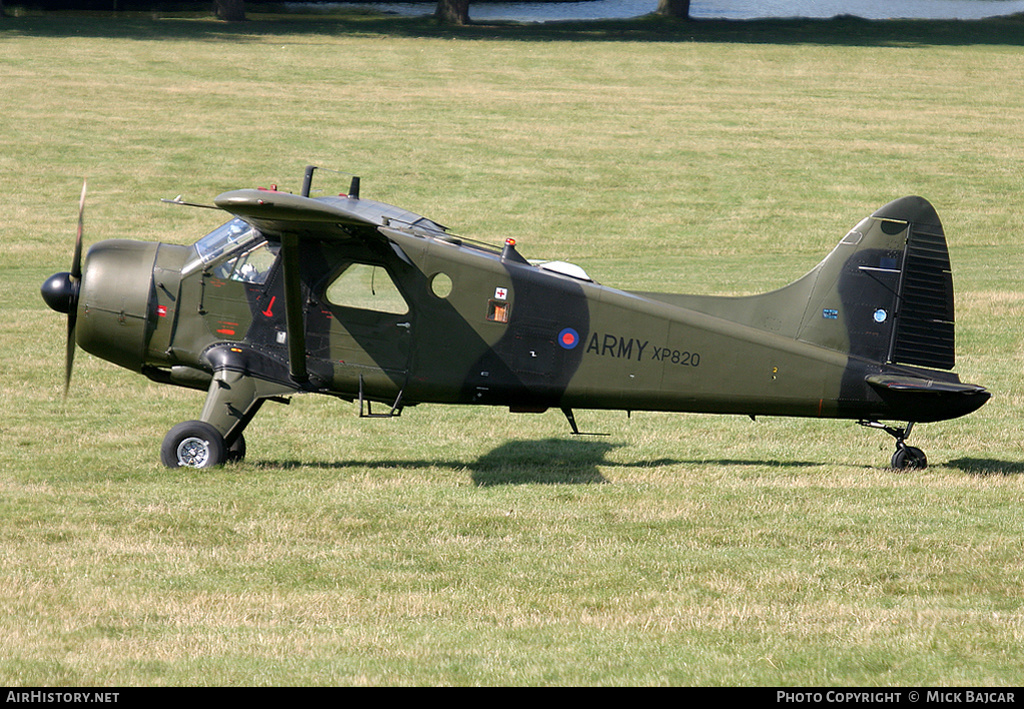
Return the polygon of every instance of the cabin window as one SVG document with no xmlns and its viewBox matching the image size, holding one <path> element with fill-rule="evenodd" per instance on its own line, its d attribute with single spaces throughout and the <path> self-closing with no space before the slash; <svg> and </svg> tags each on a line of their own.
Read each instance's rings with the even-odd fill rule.
<svg viewBox="0 0 1024 709">
<path fill-rule="evenodd" d="M 378 265 L 353 263 L 340 273 L 328 287 L 325 294 L 328 302 L 337 306 L 402 315 L 409 313 L 409 306 L 386 269 Z"/>
<path fill-rule="evenodd" d="M 447 298 L 451 293 L 453 286 L 453 282 L 450 276 L 440 271 L 432 277 L 430 281 L 430 285 L 432 293 L 439 298 Z"/>
</svg>

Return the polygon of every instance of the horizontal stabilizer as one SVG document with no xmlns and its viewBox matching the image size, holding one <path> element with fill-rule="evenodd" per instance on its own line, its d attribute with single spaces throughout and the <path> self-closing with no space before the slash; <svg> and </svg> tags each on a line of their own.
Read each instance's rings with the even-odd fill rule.
<svg viewBox="0 0 1024 709">
<path fill-rule="evenodd" d="M 944 381 L 904 375 L 869 375 L 865 380 L 894 410 L 901 412 L 898 418 L 920 422 L 940 420 L 966 415 L 981 407 L 990 397 L 988 390 L 981 386 L 962 383 L 957 379 Z"/>
<path fill-rule="evenodd" d="M 939 395 L 956 394 L 976 394 L 988 391 L 983 386 L 953 382 L 946 382 L 907 376 L 875 375 L 867 377 L 866 381 L 874 388 L 879 391 L 884 390 L 899 392 L 931 393 Z"/>
</svg>

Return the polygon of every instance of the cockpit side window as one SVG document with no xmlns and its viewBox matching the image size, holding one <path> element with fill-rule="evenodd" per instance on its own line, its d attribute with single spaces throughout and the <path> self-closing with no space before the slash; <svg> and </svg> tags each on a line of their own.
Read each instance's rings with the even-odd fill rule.
<svg viewBox="0 0 1024 709">
<path fill-rule="evenodd" d="M 224 265 L 225 270 L 230 272 L 229 276 L 232 280 L 255 284 L 262 284 L 266 282 L 281 246 L 267 242 L 262 242 Z"/>
</svg>

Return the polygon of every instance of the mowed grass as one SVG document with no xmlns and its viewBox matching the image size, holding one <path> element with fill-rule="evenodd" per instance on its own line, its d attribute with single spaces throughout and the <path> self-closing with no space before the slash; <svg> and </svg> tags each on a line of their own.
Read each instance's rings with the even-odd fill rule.
<svg viewBox="0 0 1024 709">
<path fill-rule="evenodd" d="M 1019 685 L 1024 678 L 1022 373 L 1024 96 L 1014 80 L 1024 68 L 1021 20 L 968 23 L 921 22 L 603 23 L 439 29 L 428 21 L 357 17 L 252 18 L 232 26 L 200 18 L 21 17 L 0 19 L 0 172 L 5 180 L 0 235 L 0 685 Z M 887 469 L 892 441 L 850 422 L 577 411 L 582 430 L 608 435 L 572 437 L 561 414 L 516 415 L 500 410 L 417 406 L 394 420 L 359 420 L 354 405 L 313 397 L 265 407 L 249 429 L 247 461 L 208 472 L 168 471 L 158 463 L 159 443 L 171 425 L 198 416 L 203 394 L 161 387 L 79 351 L 69 398 L 61 400 L 64 321 L 38 298 L 41 280 L 70 264 L 80 181 L 89 178 L 86 242 L 126 237 L 188 244 L 224 219 L 212 212 L 163 205 L 161 196 L 206 202 L 227 189 L 274 184 L 297 192 L 307 162 L 363 175 L 363 194 L 426 214 L 465 235 L 497 242 L 513 235 L 527 257 L 575 260 L 603 283 L 633 289 L 734 294 L 778 288 L 807 271 L 862 217 L 905 193 L 930 198 L 945 222 L 957 286 L 959 373 L 993 390 L 994 400 L 970 418 L 916 427 L 912 441 L 930 455 L 927 471 L 898 474 Z"/>
</svg>

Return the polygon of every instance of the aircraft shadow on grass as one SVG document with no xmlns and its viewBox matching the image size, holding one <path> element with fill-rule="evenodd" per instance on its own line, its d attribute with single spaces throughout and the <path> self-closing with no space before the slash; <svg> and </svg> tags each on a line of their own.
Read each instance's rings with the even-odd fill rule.
<svg viewBox="0 0 1024 709">
<path fill-rule="evenodd" d="M 621 445 L 606 441 L 574 438 L 569 440 L 551 438 L 540 440 L 517 440 L 504 443 L 481 457 L 470 466 L 472 480 L 478 486 L 488 486 L 526 484 L 593 484 L 610 482 L 600 471 L 600 466 L 615 465 L 605 459 L 608 453 Z"/>
<path fill-rule="evenodd" d="M 586 437 L 574 437 L 570 439 L 551 438 L 539 440 L 513 440 L 502 444 L 473 461 L 437 460 L 323 461 L 318 463 L 302 462 L 296 460 L 253 462 L 254 466 L 264 469 L 289 469 L 301 467 L 316 467 L 328 469 L 363 468 L 372 469 L 405 468 L 410 469 L 443 468 L 458 471 L 469 471 L 472 482 L 481 487 L 528 484 L 573 485 L 601 484 L 611 482 L 602 472 L 601 468 L 645 468 L 676 465 L 749 466 L 804 468 L 819 466 L 821 462 L 723 459 L 699 459 L 687 460 L 671 458 L 641 459 L 624 462 L 607 460 L 607 455 L 624 444 Z"/>
<path fill-rule="evenodd" d="M 551 438 L 542 440 L 518 440 L 506 442 L 474 461 L 450 460 L 395 459 L 371 461 L 362 460 L 313 462 L 293 460 L 254 462 L 254 466 L 264 470 L 309 467 L 329 469 L 364 468 L 374 470 L 393 468 L 419 469 L 442 468 L 457 471 L 469 471 L 472 481 L 478 486 L 526 484 L 593 484 L 609 482 L 600 471 L 600 466 L 621 465 L 605 460 L 606 455 L 620 445 L 602 441 L 575 439 L 567 440 Z"/>
<path fill-rule="evenodd" d="M 1024 461 L 1010 461 L 982 458 L 964 457 L 949 461 L 946 465 L 951 468 L 956 468 L 971 476 L 983 477 L 990 476 L 1008 476 L 1024 474 Z"/>
</svg>

